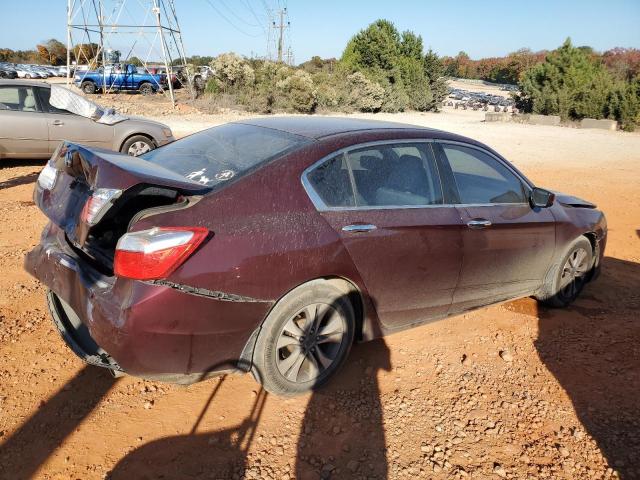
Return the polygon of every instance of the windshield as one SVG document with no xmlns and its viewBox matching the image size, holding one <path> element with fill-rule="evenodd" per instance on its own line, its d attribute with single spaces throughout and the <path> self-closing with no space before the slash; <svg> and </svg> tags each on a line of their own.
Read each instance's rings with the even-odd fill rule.
<svg viewBox="0 0 640 480">
<path fill-rule="evenodd" d="M 100 123 L 111 125 L 128 119 L 128 117 L 122 115 L 111 109 L 106 109 L 88 100 L 79 94 L 58 85 L 51 85 L 51 93 L 49 101 L 50 105 L 58 109 L 64 110 L 90 119 Z"/>
<path fill-rule="evenodd" d="M 210 187 L 220 184 L 247 173 L 275 158 L 302 146 L 311 140 L 304 137 L 277 130 L 238 123 L 229 123 L 200 132 L 145 154 L 140 157 L 182 175 L 188 179 Z"/>
</svg>

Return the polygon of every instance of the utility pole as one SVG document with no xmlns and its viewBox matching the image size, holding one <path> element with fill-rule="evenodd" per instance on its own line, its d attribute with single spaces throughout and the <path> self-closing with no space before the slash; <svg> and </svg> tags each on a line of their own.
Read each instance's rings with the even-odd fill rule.
<svg viewBox="0 0 640 480">
<path fill-rule="evenodd" d="M 283 46 L 284 23 L 284 16 L 286 13 L 286 6 L 285 8 L 280 10 L 279 13 L 280 21 L 279 26 L 279 30 L 278 53 L 278 62 L 280 63 L 282 62 Z"/>
<path fill-rule="evenodd" d="M 72 46 L 71 35 L 72 9 L 72 0 L 68 0 L 67 7 L 67 56 L 66 85 L 69 89 L 71 81 L 70 82 L 71 76 L 70 72 L 71 66 L 71 50 Z"/>
</svg>

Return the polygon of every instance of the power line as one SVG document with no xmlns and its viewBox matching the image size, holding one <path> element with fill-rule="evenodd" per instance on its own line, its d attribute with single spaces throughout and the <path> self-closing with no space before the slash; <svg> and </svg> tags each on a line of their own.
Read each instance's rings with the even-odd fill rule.
<svg viewBox="0 0 640 480">
<path fill-rule="evenodd" d="M 211 0 L 206 0 L 207 2 L 218 14 L 221 17 L 235 29 L 246 36 L 256 38 L 262 36 L 262 34 L 252 34 L 247 32 L 241 28 L 239 27 L 226 16 L 215 6 Z"/>
<path fill-rule="evenodd" d="M 247 21 L 238 15 L 226 4 L 224 0 L 219 0 L 220 4 L 228 11 L 232 14 L 231 15 L 241 22 L 251 27 L 262 28 L 263 28 L 263 26 L 259 24 L 252 23 Z"/>
</svg>

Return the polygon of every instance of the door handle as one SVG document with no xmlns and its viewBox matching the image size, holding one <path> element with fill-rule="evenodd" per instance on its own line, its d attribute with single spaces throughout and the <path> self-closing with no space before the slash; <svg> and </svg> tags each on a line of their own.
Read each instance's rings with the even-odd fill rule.
<svg viewBox="0 0 640 480">
<path fill-rule="evenodd" d="M 477 219 L 473 219 L 468 222 L 467 221 L 467 226 L 472 229 L 483 229 L 491 226 L 492 224 L 490 220 L 479 218 Z"/>
<path fill-rule="evenodd" d="M 55 120 L 51 123 L 56 126 L 60 126 L 65 125 L 63 124 L 65 123 L 60 120 Z"/>
<path fill-rule="evenodd" d="M 377 229 L 376 225 L 370 224 L 352 224 L 354 225 L 349 225 L 342 227 L 342 231 L 347 232 L 368 232 Z"/>
</svg>

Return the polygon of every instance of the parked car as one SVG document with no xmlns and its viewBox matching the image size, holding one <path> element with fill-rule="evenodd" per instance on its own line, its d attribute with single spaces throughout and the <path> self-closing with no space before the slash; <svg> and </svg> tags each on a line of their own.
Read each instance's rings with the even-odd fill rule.
<svg viewBox="0 0 640 480">
<path fill-rule="evenodd" d="M 166 68 L 162 66 L 150 66 L 145 69 L 147 73 L 154 75 L 163 76 L 161 75 L 167 76 Z M 172 87 L 175 89 L 181 88 L 182 84 L 178 76 L 177 72 L 175 72 L 170 75 Z"/>
<path fill-rule="evenodd" d="M 141 154 L 174 140 L 171 130 L 164 124 L 140 118 L 130 118 L 116 115 L 113 111 L 106 110 L 83 97 L 60 86 L 34 81 L 29 82 L 21 81 L 0 80 L 0 158 L 49 158 L 62 140 L 67 140 L 95 147 L 107 148 L 132 155 Z M 72 99 L 67 108 L 57 108 L 50 104 L 51 89 L 61 91 Z"/>
<path fill-rule="evenodd" d="M 87 94 L 93 94 L 104 86 L 110 90 L 121 90 L 138 91 L 144 95 L 151 94 L 163 89 L 167 84 L 167 79 L 165 74 L 152 74 L 140 71 L 133 65 L 128 64 L 121 67 L 117 66 L 108 66 L 104 72 L 102 68 L 97 70 L 78 73 L 74 76 L 74 84 L 80 88 Z"/>
<path fill-rule="evenodd" d="M 2 66 L 0 66 L 0 78 L 13 79 L 17 78 L 18 75 L 16 70 L 10 67 Z"/>
<path fill-rule="evenodd" d="M 19 78 L 30 79 L 34 79 L 45 78 L 41 73 L 36 72 L 28 66 L 24 65 L 17 64 L 15 68 Z"/>
<path fill-rule="evenodd" d="M 557 307 L 569 305 L 598 270 L 608 235 L 604 215 L 589 202 L 538 188 L 494 150 L 474 140 L 446 132 L 400 124 L 356 119 L 274 117 L 230 123 L 212 128 L 135 158 L 67 143 L 59 148 L 38 178 L 34 199 L 49 220 L 38 245 L 26 257 L 25 268 L 49 289 L 48 302 L 54 322 L 71 349 L 91 364 L 151 379 L 190 382 L 230 369 L 251 370 L 267 391 L 288 396 L 321 386 L 342 366 L 354 341 L 363 341 L 494 303 L 529 295 Z"/>
</svg>

